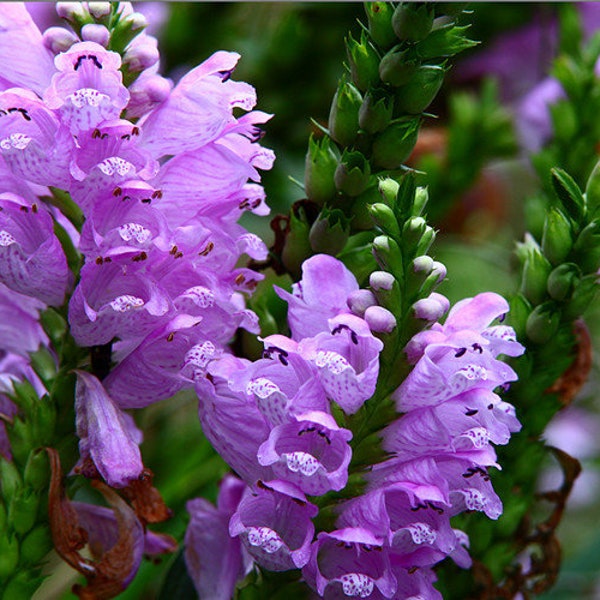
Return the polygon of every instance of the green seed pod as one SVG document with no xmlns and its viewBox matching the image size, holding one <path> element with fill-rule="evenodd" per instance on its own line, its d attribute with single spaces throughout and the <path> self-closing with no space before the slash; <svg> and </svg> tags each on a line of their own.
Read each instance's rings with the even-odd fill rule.
<svg viewBox="0 0 600 600">
<path fill-rule="evenodd" d="M 546 344 L 556 334 L 560 321 L 560 314 L 553 302 L 547 302 L 536 307 L 529 316 L 526 323 L 526 333 L 530 340 L 538 344 Z"/>
<path fill-rule="evenodd" d="M 393 121 L 387 129 L 377 136 L 373 143 L 372 154 L 372 160 L 376 166 L 385 169 L 394 169 L 399 168 L 411 153 L 416 143 L 420 122 L 419 118 L 414 117 L 410 118 L 404 118 Z"/>
<path fill-rule="evenodd" d="M 309 139 L 309 145 L 305 160 L 305 169 L 304 184 L 307 197 L 314 202 L 322 206 L 324 203 L 333 199 L 336 193 L 336 189 L 334 181 L 334 175 L 338 162 L 337 158 L 331 147 L 331 141 L 329 137 L 324 137 L 320 140 L 315 140 L 312 134 Z"/>
<path fill-rule="evenodd" d="M 4 458 L 0 457 L 0 482 L 2 495 L 7 505 L 9 505 L 12 498 L 16 494 L 21 490 L 23 484 L 21 476 L 17 468 L 13 462 L 9 461 Z"/>
<path fill-rule="evenodd" d="M 50 472 L 49 464 L 46 452 L 39 449 L 37 449 L 30 452 L 24 471 L 24 481 L 25 485 L 37 491 L 45 489 L 49 482 Z"/>
<path fill-rule="evenodd" d="M 334 256 L 340 252 L 344 247 L 348 239 L 350 231 L 350 225 L 349 221 L 342 211 L 338 209 L 328 209 L 326 206 L 321 212 L 319 216 L 310 229 L 309 239 L 312 250 L 317 253 L 326 253 Z"/>
<path fill-rule="evenodd" d="M 345 40 L 352 81 L 359 90 L 364 91 L 379 82 L 379 57 L 377 52 L 368 39 L 367 35 L 363 30 L 359 44 L 351 35 Z"/>
<path fill-rule="evenodd" d="M 404 41 L 417 42 L 425 39 L 430 32 L 432 28 L 434 17 L 434 9 L 426 3 L 401 2 L 395 9 L 392 19 L 392 27 L 398 39 Z"/>
<path fill-rule="evenodd" d="M 434 99 L 442 85 L 445 73 L 445 69 L 436 65 L 422 65 L 414 74 L 408 83 L 398 88 L 396 96 L 396 110 L 411 114 L 419 114 L 425 110 Z"/>
<path fill-rule="evenodd" d="M 368 186 L 370 178 L 371 172 L 370 164 L 360 152 L 356 151 L 349 152 L 345 151 L 336 169 L 334 176 L 334 181 L 338 190 L 351 197 L 357 196 L 363 192 Z"/>
<path fill-rule="evenodd" d="M 0 536 L 0 581 L 5 581 L 14 573 L 19 561 L 19 543 L 16 537 L 17 536 L 4 534 Z"/>
<path fill-rule="evenodd" d="M 376 225 L 380 227 L 383 232 L 397 240 L 401 235 L 398 223 L 395 215 L 392 209 L 387 205 L 383 203 L 375 203 L 368 207 L 370 213 Z"/>
<path fill-rule="evenodd" d="M 15 532 L 21 535 L 25 534 L 32 528 L 35 523 L 39 502 L 39 495 L 24 488 L 14 494 L 9 504 L 8 517 Z"/>
<path fill-rule="evenodd" d="M 393 97 L 380 90 L 374 89 L 370 89 L 365 95 L 359 111 L 359 127 L 370 134 L 374 134 L 384 130 L 388 125 L 392 117 L 394 105 Z"/>
<path fill-rule="evenodd" d="M 393 13 L 393 6 L 388 2 L 366 2 L 364 5 L 367 16 L 369 32 L 375 43 L 385 49 L 389 48 L 393 44 L 397 42 L 396 37 L 392 27 L 391 20 Z"/>
<path fill-rule="evenodd" d="M 542 241 L 542 249 L 544 254 L 553 265 L 557 265 L 563 262 L 567 257 L 573 246 L 570 221 L 564 215 L 561 211 L 554 207 L 549 210 L 545 220 Z"/>
<path fill-rule="evenodd" d="M 559 301 L 563 301 L 571 296 L 579 280 L 581 274 L 578 266 L 572 263 L 566 263 L 558 266 L 551 272 L 548 278 L 547 287 L 548 293 L 552 299 Z"/>
<path fill-rule="evenodd" d="M 21 560 L 27 564 L 37 564 L 45 557 L 47 553 L 51 551 L 53 546 L 50 530 L 47 524 L 41 524 L 32 529 L 25 537 L 21 543 Z"/>
<path fill-rule="evenodd" d="M 414 57 L 413 53 L 399 45 L 386 53 L 379 64 L 379 76 L 384 83 L 392 86 L 397 87 L 407 84 L 411 79 L 415 73 L 419 65 L 419 61 Z"/>
<path fill-rule="evenodd" d="M 342 146 L 348 146 L 352 144 L 356 138 L 359 129 L 358 116 L 359 110 L 362 103 L 362 97 L 358 89 L 351 83 L 342 78 L 333 99 L 330 112 L 328 125 L 331 137 Z"/>
</svg>

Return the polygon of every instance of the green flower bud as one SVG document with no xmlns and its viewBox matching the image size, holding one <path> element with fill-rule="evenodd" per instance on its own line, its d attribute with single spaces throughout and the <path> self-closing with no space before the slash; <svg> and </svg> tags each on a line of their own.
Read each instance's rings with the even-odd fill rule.
<svg viewBox="0 0 600 600">
<path fill-rule="evenodd" d="M 351 35 L 345 40 L 347 53 L 352 80 L 359 90 L 364 91 L 379 82 L 379 57 L 377 52 L 369 41 L 367 34 L 363 30 L 359 44 Z"/>
<path fill-rule="evenodd" d="M 387 129 L 377 136 L 373 143 L 372 154 L 373 163 L 377 166 L 384 169 L 394 169 L 399 168 L 411 153 L 416 143 L 420 123 L 420 119 L 416 117 L 403 118 L 393 121 Z"/>
<path fill-rule="evenodd" d="M 359 111 L 359 124 L 360 128 L 371 134 L 377 133 L 384 130 L 388 125 L 392 117 L 394 105 L 393 97 L 378 89 L 370 89 L 365 95 Z"/>
<path fill-rule="evenodd" d="M 547 302 L 536 307 L 527 319 L 526 326 L 526 333 L 530 340 L 538 344 L 546 344 L 556 334 L 560 321 L 560 315 L 553 302 Z"/>
<path fill-rule="evenodd" d="M 1 457 L 0 458 L 0 482 L 2 495 L 7 505 L 9 505 L 11 500 L 15 494 L 17 494 L 23 485 L 21 476 L 17 468 L 13 462 Z"/>
<path fill-rule="evenodd" d="M 22 535 L 28 532 L 35 524 L 39 502 L 39 495 L 26 488 L 23 488 L 14 494 L 9 504 L 8 515 L 9 520 L 15 532 Z"/>
<path fill-rule="evenodd" d="M 359 127 L 358 120 L 358 114 L 362 101 L 362 97 L 358 89 L 351 82 L 350 84 L 343 76 L 333 99 L 330 112 L 328 125 L 331 137 L 342 146 L 350 146 L 354 141 L 357 135 Z"/>
<path fill-rule="evenodd" d="M 563 262 L 566 258 L 571 250 L 573 243 L 571 235 L 571 224 L 561 211 L 556 208 L 551 208 L 548 213 L 545 220 L 542 241 L 542 249 L 544 254 L 553 265 L 557 265 Z"/>
<path fill-rule="evenodd" d="M 41 524 L 31 530 L 21 542 L 21 560 L 27 564 L 36 564 L 40 562 L 53 547 L 50 530 L 47 524 Z"/>
<path fill-rule="evenodd" d="M 428 202 L 428 188 L 420 186 L 416 188 L 413 205 L 412 212 L 413 216 L 420 216 L 423 212 Z"/>
<path fill-rule="evenodd" d="M 395 9 L 392 19 L 392 27 L 397 37 L 401 40 L 406 41 L 417 42 L 425 39 L 430 32 L 432 28 L 434 17 L 434 9 L 426 4 L 402 2 Z"/>
<path fill-rule="evenodd" d="M 48 460 L 46 452 L 39 449 L 35 449 L 30 452 L 24 471 L 24 481 L 25 485 L 37 491 L 45 489 L 49 481 L 50 472 Z"/>
<path fill-rule="evenodd" d="M 509 301 L 510 307 L 508 315 L 509 323 L 514 329 L 518 339 L 523 339 L 526 332 L 526 323 L 530 313 L 532 312 L 532 307 L 529 301 L 522 294 L 514 294 Z"/>
<path fill-rule="evenodd" d="M 340 209 L 330 209 L 325 207 L 321 212 L 319 216 L 310 229 L 309 239 L 312 250 L 316 253 L 325 253 L 335 256 L 343 249 L 348 239 L 350 230 L 350 224 L 348 219 Z"/>
<path fill-rule="evenodd" d="M 567 304 L 564 312 L 567 319 L 574 319 L 580 317 L 585 311 L 594 299 L 598 290 L 598 275 L 595 273 L 581 278 L 574 291 L 570 300 Z"/>
<path fill-rule="evenodd" d="M 312 254 L 312 251 L 309 240 L 310 223 L 306 211 L 306 207 L 299 203 L 295 203 L 290 211 L 289 229 L 282 252 L 282 261 L 288 272 L 295 276 L 300 276 L 302 262 Z"/>
<path fill-rule="evenodd" d="M 396 242 L 388 236 L 384 235 L 379 235 L 373 241 L 373 253 L 379 265 L 384 269 L 392 273 L 401 286 L 404 279 L 402 251 Z"/>
<path fill-rule="evenodd" d="M 335 184 L 338 190 L 349 196 L 357 196 L 363 192 L 368 186 L 371 173 L 370 164 L 360 152 L 356 151 L 349 152 L 345 150 L 335 172 L 334 177 Z"/>
<path fill-rule="evenodd" d="M 600 208 L 600 161 L 595 166 L 591 174 L 588 179 L 585 192 L 586 201 L 588 212 L 591 217 L 600 216 L 597 214 Z"/>
<path fill-rule="evenodd" d="M 411 114 L 419 114 L 425 110 L 433 100 L 437 94 L 442 84 L 445 73 L 445 69 L 439 66 L 433 65 L 423 65 L 417 70 L 408 83 L 397 90 L 396 99 L 396 110 Z"/>
<path fill-rule="evenodd" d="M 383 203 L 375 203 L 368 207 L 370 213 L 376 225 L 380 227 L 383 232 L 395 239 L 399 239 L 401 234 L 396 217 L 392 209 L 387 205 Z"/>
<path fill-rule="evenodd" d="M 375 271 L 370 274 L 369 281 L 370 287 L 378 302 L 382 306 L 397 311 L 401 303 L 401 292 L 398 283 L 392 274 L 385 271 Z"/>
<path fill-rule="evenodd" d="M 417 54 L 424 60 L 443 57 L 449 57 L 467 49 L 477 45 L 479 43 L 464 37 L 469 26 L 457 26 L 453 23 L 449 23 L 434 30 L 422 41 L 417 44 Z"/>
<path fill-rule="evenodd" d="M 309 145 L 305 160 L 305 170 L 304 181 L 305 191 L 308 198 L 317 204 L 322 205 L 335 197 L 336 191 L 334 180 L 334 175 L 338 162 L 337 158 L 331 147 L 331 141 L 329 137 L 324 137 L 320 140 L 315 140 L 312 134 L 309 139 Z"/>
<path fill-rule="evenodd" d="M 368 2 L 364 4 L 367 16 L 369 32 L 375 43 L 385 49 L 389 48 L 393 44 L 397 41 L 392 27 L 391 20 L 393 13 L 393 6 L 388 2 Z"/>
<path fill-rule="evenodd" d="M 575 262 L 580 265 L 584 272 L 597 271 L 600 265 L 600 219 L 595 219 L 583 229 L 577 238 L 573 247 L 576 257 Z"/>
<path fill-rule="evenodd" d="M 379 64 L 379 76 L 384 83 L 392 86 L 397 87 L 407 84 L 414 75 L 419 65 L 419 62 L 412 52 L 403 48 L 402 46 L 398 45 L 384 55 Z"/>
<path fill-rule="evenodd" d="M 525 243 L 519 245 L 517 252 L 524 261 L 522 272 L 521 291 L 525 297 L 535 305 L 541 303 L 546 296 L 548 276 L 552 268 L 549 262 L 542 254 L 539 247 L 533 238 L 528 237 Z"/>
<path fill-rule="evenodd" d="M 10 536 L 5 534 L 6 535 L 0 535 L 0 581 L 7 581 L 8 577 L 14 573 L 19 561 L 19 543 L 17 538 L 13 535 Z"/>
<path fill-rule="evenodd" d="M 562 301 L 571 296 L 575 288 L 580 276 L 580 271 L 577 265 L 570 263 L 566 263 L 558 266 L 551 272 L 548 278 L 547 287 L 548 293 L 553 300 Z"/>
<path fill-rule="evenodd" d="M 31 434 L 34 440 L 36 446 L 45 445 L 50 443 L 55 429 L 57 416 L 56 406 L 50 397 L 47 395 L 39 399 L 34 411 L 30 414 Z"/>
<path fill-rule="evenodd" d="M 379 192 L 385 203 L 389 206 L 393 207 L 395 204 L 400 186 L 398 182 L 391 178 L 387 177 L 383 178 L 379 181 L 378 188 Z"/>
<path fill-rule="evenodd" d="M 427 253 L 427 252 L 435 240 L 436 236 L 435 230 L 431 227 L 427 226 L 420 239 L 415 251 L 417 255 Z"/>
</svg>

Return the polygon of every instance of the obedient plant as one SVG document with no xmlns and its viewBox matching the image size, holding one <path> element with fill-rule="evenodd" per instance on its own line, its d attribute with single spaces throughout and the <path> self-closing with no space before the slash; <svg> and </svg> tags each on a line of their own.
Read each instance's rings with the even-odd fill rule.
<svg viewBox="0 0 600 600">
<path fill-rule="evenodd" d="M 447 276 L 446 267 L 429 254 L 437 233 L 427 220 L 426 175 L 406 165 L 453 56 L 471 47 L 461 7 L 428 3 L 368 3 L 361 34 L 347 37 L 347 68 L 334 95 L 327 125 L 309 139 L 303 188 L 306 196 L 273 221 L 275 240 L 272 248 L 239 222 L 244 213 L 269 214 L 259 171 L 271 169 L 275 155 L 259 143 L 270 115 L 256 110 L 255 88 L 232 77 L 240 55 L 220 50 L 174 82 L 160 75 L 157 39 L 143 31 L 148 22 L 128 3 L 57 3 L 64 26 L 39 30 L 23 3 L 0 4 L 0 333 L 0 587 L 3 599 L 30 598 L 46 577 L 44 566 L 52 549 L 80 575 L 71 590 L 85 600 L 115 598 L 145 575 L 143 557 L 180 552 L 164 579 L 164 594 L 215 600 L 291 597 L 421 599 L 535 591 L 526 575 L 515 584 L 510 569 L 528 543 L 519 537 L 535 499 L 535 467 L 545 449 L 539 437 L 562 397 L 577 344 L 572 328 L 594 295 L 599 262 L 597 168 L 584 186 L 561 169 L 552 170 L 553 190 L 541 236 L 534 231 L 518 247 L 520 290 L 508 299 L 486 289 L 452 304 L 438 289 Z M 232 472 L 212 482 L 218 500 L 187 497 L 187 529 L 154 527 L 172 516 L 144 459 L 144 410 L 180 392 L 196 398 L 202 433 Z M 447 185 L 450 194 L 462 193 L 487 158 L 512 150 L 510 133 Z M 486 132 L 500 132 L 508 120 L 489 92 L 480 114 L 493 116 Z M 484 587 L 468 578 L 474 569 L 488 578 Z M 274 318 L 276 303 L 287 305 L 287 318 Z M 263 300 L 275 274 L 280 275 L 268 301 Z M 438 178 L 447 166 L 430 161 Z M 500 480 L 495 473 L 508 465 L 513 470 Z M 202 471 L 185 473 L 187 479 L 203 478 Z"/>
</svg>

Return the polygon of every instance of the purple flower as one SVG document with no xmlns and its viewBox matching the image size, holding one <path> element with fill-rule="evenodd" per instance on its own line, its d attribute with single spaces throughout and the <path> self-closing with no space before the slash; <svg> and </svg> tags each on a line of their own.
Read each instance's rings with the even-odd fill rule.
<svg viewBox="0 0 600 600">
<path fill-rule="evenodd" d="M 84 475 L 88 468 L 86 462 L 90 459 L 98 471 L 111 487 L 123 487 L 140 476 L 143 468 L 139 447 L 141 440 L 141 434 L 130 417 L 120 411 L 106 392 L 100 381 L 93 376 L 82 371 L 77 371 L 76 400 L 75 406 L 76 414 L 76 428 L 79 439 L 80 460 L 79 466 Z"/>
<path fill-rule="evenodd" d="M 337 402 L 346 413 L 354 414 L 365 401 L 371 397 L 375 390 L 379 369 L 379 354 L 383 347 L 383 343 L 373 336 L 367 323 L 358 317 L 348 314 L 342 314 L 328 321 L 329 333 L 324 331 L 311 338 L 302 340 L 298 348 L 301 355 L 316 365 L 320 380 L 329 398 Z"/>
<path fill-rule="evenodd" d="M 30 204 L 21 198 L 12 194 L 1 194 L 0 199 L 0 281 L 12 290 L 38 299 L 47 304 L 59 306 L 63 302 L 65 294 L 70 283 L 71 276 L 62 247 L 53 230 L 53 222 L 45 208 L 36 204 Z"/>
<path fill-rule="evenodd" d="M 297 421 L 277 426 L 272 429 L 268 439 L 259 448 L 257 458 L 261 465 L 272 466 L 274 473 L 281 479 L 295 484 L 305 493 L 311 495 L 321 495 L 330 490 L 339 491 L 345 487 L 348 477 L 348 467 L 352 452 L 348 442 L 352 436 L 351 431 L 339 427 L 329 414 L 320 412 L 312 412 L 296 417 Z"/>
<path fill-rule="evenodd" d="M 229 524 L 229 532 L 231 536 L 239 536 L 247 550 L 261 566 L 274 571 L 283 571 L 295 568 L 302 568 L 309 560 L 311 543 L 314 533 L 314 527 L 311 520 L 319 512 L 316 506 L 308 502 L 301 491 L 289 483 L 275 480 L 265 483 L 259 482 L 253 490 L 248 489 L 233 515 Z"/>
<path fill-rule="evenodd" d="M 208 600 L 229 600 L 233 597 L 235 586 L 249 571 L 252 565 L 252 561 L 238 537 L 230 537 L 229 532 L 229 521 L 239 504 L 246 486 L 243 482 L 232 476 L 227 476 L 221 483 L 216 508 L 204 499 L 195 499 L 188 502 L 186 506 L 191 518 L 185 537 L 185 560 L 188 571 L 200 598 Z"/>
<path fill-rule="evenodd" d="M 356 527 L 342 529 L 328 533 L 320 532 L 312 546 L 310 561 L 303 570 L 303 574 L 309 585 L 315 589 L 321 597 L 330 598 L 358 597 L 379 600 L 383 598 L 394 598 L 398 583 L 392 573 L 389 555 L 383 544 L 382 539 L 375 536 L 367 529 Z"/>
<path fill-rule="evenodd" d="M 302 266 L 303 275 L 301 281 L 294 285 L 292 294 L 276 287 L 277 294 L 288 303 L 288 319 L 293 339 L 298 341 L 304 338 L 312 337 L 323 331 L 328 331 L 328 320 L 340 314 L 349 312 L 347 300 L 351 293 L 358 290 L 358 285 L 354 276 L 340 261 L 328 255 L 316 255 L 305 261 Z"/>
</svg>

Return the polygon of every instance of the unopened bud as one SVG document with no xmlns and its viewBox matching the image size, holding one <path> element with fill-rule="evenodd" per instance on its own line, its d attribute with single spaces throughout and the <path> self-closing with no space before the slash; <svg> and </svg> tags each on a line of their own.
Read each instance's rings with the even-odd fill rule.
<svg viewBox="0 0 600 600">
<path fill-rule="evenodd" d="M 139 72 L 151 67 L 159 61 L 159 53 L 156 39 L 149 36 L 145 36 L 144 43 L 136 43 L 127 48 L 123 57 L 123 63 L 127 65 L 132 72 Z"/>
<path fill-rule="evenodd" d="M 148 26 L 148 22 L 146 18 L 142 13 L 138 12 L 134 12 L 127 16 L 125 20 L 126 24 L 130 27 L 132 31 L 140 31 Z"/>
<path fill-rule="evenodd" d="M 580 271 L 576 264 L 566 263 L 560 265 L 553 270 L 548 277 L 547 288 L 549 294 L 551 298 L 558 301 L 562 301 L 571 296 L 580 276 Z"/>
<path fill-rule="evenodd" d="M 373 143 L 372 154 L 372 158 L 375 165 L 381 168 L 388 169 L 395 169 L 400 167 L 409 156 L 415 145 L 420 124 L 420 119 L 415 117 L 409 118 L 402 118 L 392 122 L 387 129 L 378 135 Z"/>
<path fill-rule="evenodd" d="M 415 216 L 420 216 L 423 212 L 428 202 L 429 197 L 428 194 L 428 190 L 426 187 L 418 186 L 415 192 L 412 213 Z"/>
<path fill-rule="evenodd" d="M 355 40 L 351 35 L 346 39 L 346 47 L 352 80 L 359 90 L 364 91 L 378 83 L 379 79 L 378 66 L 379 68 L 379 57 L 374 47 L 371 45 L 364 30 L 361 35 L 360 43 Z"/>
<path fill-rule="evenodd" d="M 449 309 L 450 304 L 448 299 L 439 293 L 433 292 L 426 298 L 421 299 L 414 303 L 413 307 L 416 318 L 426 320 L 430 322 L 439 321 Z"/>
<path fill-rule="evenodd" d="M 324 208 L 319 216 L 312 226 L 309 235 L 310 244 L 314 252 L 335 255 L 343 249 L 348 239 L 350 231 L 350 225 L 348 219 L 341 210 Z"/>
<path fill-rule="evenodd" d="M 83 26 L 81 30 L 81 36 L 82 40 L 94 42 L 106 48 L 110 39 L 110 33 L 106 26 L 99 24 L 91 23 Z"/>
<path fill-rule="evenodd" d="M 394 105 L 393 97 L 379 90 L 369 90 L 365 95 L 359 110 L 359 124 L 360 128 L 371 134 L 377 133 L 384 130 L 388 125 L 392 117 Z"/>
<path fill-rule="evenodd" d="M 383 333 L 390 333 L 397 325 L 395 317 L 390 311 L 383 307 L 379 306 L 371 306 L 365 310 L 364 318 L 372 331 Z"/>
<path fill-rule="evenodd" d="M 569 221 L 559 209 L 553 207 L 549 211 L 545 219 L 542 241 L 542 249 L 544 254 L 553 265 L 557 265 L 563 262 L 566 258 L 571 250 L 573 243 L 571 235 L 571 226 Z"/>
<path fill-rule="evenodd" d="M 383 269 L 392 273 L 398 281 L 403 281 L 404 278 L 402 253 L 400 248 L 394 240 L 388 236 L 384 235 L 379 235 L 373 241 L 373 252 L 376 260 Z"/>
<path fill-rule="evenodd" d="M 551 266 L 547 259 L 543 256 L 538 246 L 533 243 L 527 243 L 526 248 L 527 252 L 522 271 L 521 291 L 527 299 L 531 301 L 534 305 L 541 303 L 546 296 L 548 276 L 551 270 Z"/>
<path fill-rule="evenodd" d="M 369 283 L 370 287 L 375 291 L 386 290 L 391 290 L 395 282 L 395 279 L 392 274 L 385 271 L 375 271 L 370 274 Z"/>
<path fill-rule="evenodd" d="M 573 249 L 576 254 L 577 262 L 584 272 L 597 271 L 600 266 L 600 219 L 595 219 L 583 229 L 577 238 L 574 244 Z"/>
<path fill-rule="evenodd" d="M 45 47 L 49 49 L 52 53 L 57 54 L 64 52 L 70 49 L 72 45 L 78 42 L 79 38 L 72 32 L 62 27 L 51 27 L 46 29 L 43 35 L 42 41 Z"/>
<path fill-rule="evenodd" d="M 288 272 L 298 276 L 301 274 L 301 266 L 304 260 L 312 254 L 309 238 L 310 225 L 304 207 L 298 205 L 291 208 L 290 212 L 289 231 L 286 237 L 284 247 L 282 251 L 282 261 Z"/>
<path fill-rule="evenodd" d="M 364 5 L 367 16 L 369 32 L 376 44 L 386 49 L 396 42 L 396 37 L 392 27 L 391 20 L 393 13 L 393 6 L 388 2 L 367 2 Z"/>
<path fill-rule="evenodd" d="M 432 28 L 434 17 L 434 9 L 426 3 L 421 3 L 401 2 L 395 9 L 392 19 L 392 27 L 399 40 L 406 41 L 417 42 L 422 40 L 428 35 Z"/>
<path fill-rule="evenodd" d="M 89 12 L 81 2 L 56 2 L 56 11 L 58 16 L 70 22 L 82 23 L 86 19 L 90 18 Z"/>
<path fill-rule="evenodd" d="M 382 81 L 387 84 L 396 87 L 404 85 L 410 82 L 418 67 L 419 63 L 412 53 L 400 46 L 396 46 L 385 55 L 381 60 L 379 64 L 379 75 Z"/>
<path fill-rule="evenodd" d="M 111 3 L 109 2 L 102 2 L 96 1 L 94 2 L 89 2 L 87 3 L 90 14 L 96 19 L 101 19 L 110 15 L 112 10 Z"/>
<path fill-rule="evenodd" d="M 358 196 L 368 187 L 371 171 L 369 163 L 366 159 L 360 152 L 356 151 L 349 152 L 345 151 L 335 172 L 334 177 L 335 184 L 338 190 L 349 196 Z"/>
<path fill-rule="evenodd" d="M 362 289 L 351 292 L 347 299 L 347 304 L 350 310 L 357 316 L 363 317 L 367 308 L 377 305 L 377 301 L 373 293 L 370 290 Z"/>
<path fill-rule="evenodd" d="M 389 206 L 394 206 L 400 186 L 398 182 L 391 178 L 387 177 L 380 180 L 378 188 L 381 196 L 385 203 Z"/>
<path fill-rule="evenodd" d="M 423 65 L 414 73 L 409 82 L 398 89 L 396 97 L 396 109 L 410 114 L 419 114 L 425 110 L 431 103 L 437 94 L 443 82 L 445 71 L 442 67 L 435 65 Z"/>
<path fill-rule="evenodd" d="M 416 257 L 413 261 L 413 269 L 415 273 L 424 273 L 427 275 L 432 271 L 434 262 L 432 258 L 426 255 Z"/>
<path fill-rule="evenodd" d="M 510 324 L 514 329 L 518 339 L 524 338 L 526 331 L 526 323 L 530 313 L 532 312 L 532 307 L 528 300 L 521 294 L 514 294 L 510 300 L 510 308 L 509 312 Z"/>
<path fill-rule="evenodd" d="M 568 319 L 574 319 L 580 317 L 594 300 L 598 291 L 598 275 L 594 273 L 581 278 L 575 288 L 571 298 L 565 309 L 565 317 Z"/>
<path fill-rule="evenodd" d="M 536 307 L 529 316 L 526 323 L 526 333 L 530 340 L 538 344 L 546 344 L 556 333 L 560 320 L 560 315 L 553 302 L 547 302 Z"/>
<path fill-rule="evenodd" d="M 383 203 L 376 203 L 368 207 L 370 213 L 376 225 L 385 233 L 396 239 L 400 239 L 400 229 L 395 215 L 392 209 L 387 205 Z"/>
<path fill-rule="evenodd" d="M 355 139 L 359 129 L 358 118 L 359 109 L 362 103 L 362 96 L 358 90 L 354 85 L 342 78 L 340 81 L 332 102 L 329 118 L 328 125 L 331 137 L 342 146 L 350 146 Z"/>
<path fill-rule="evenodd" d="M 600 161 L 595 166 L 587 182 L 585 193 L 587 208 L 589 215 L 593 218 L 599 216 L 600 206 Z"/>
<path fill-rule="evenodd" d="M 17 571 L 3 589 L 4 589 L 3 600 L 8 599 L 13 600 L 25 600 L 33 597 L 39 585 L 39 580 L 36 578 L 31 576 L 29 569 L 24 571 Z"/>
<path fill-rule="evenodd" d="M 325 137 L 320 140 L 315 140 L 312 134 L 309 139 L 309 145 L 305 160 L 305 174 L 304 181 L 305 191 L 309 199 L 317 204 L 322 205 L 335 197 L 336 193 L 336 188 L 334 180 L 334 174 L 337 168 L 338 160 L 331 147 L 331 141 L 329 137 Z"/>
</svg>

